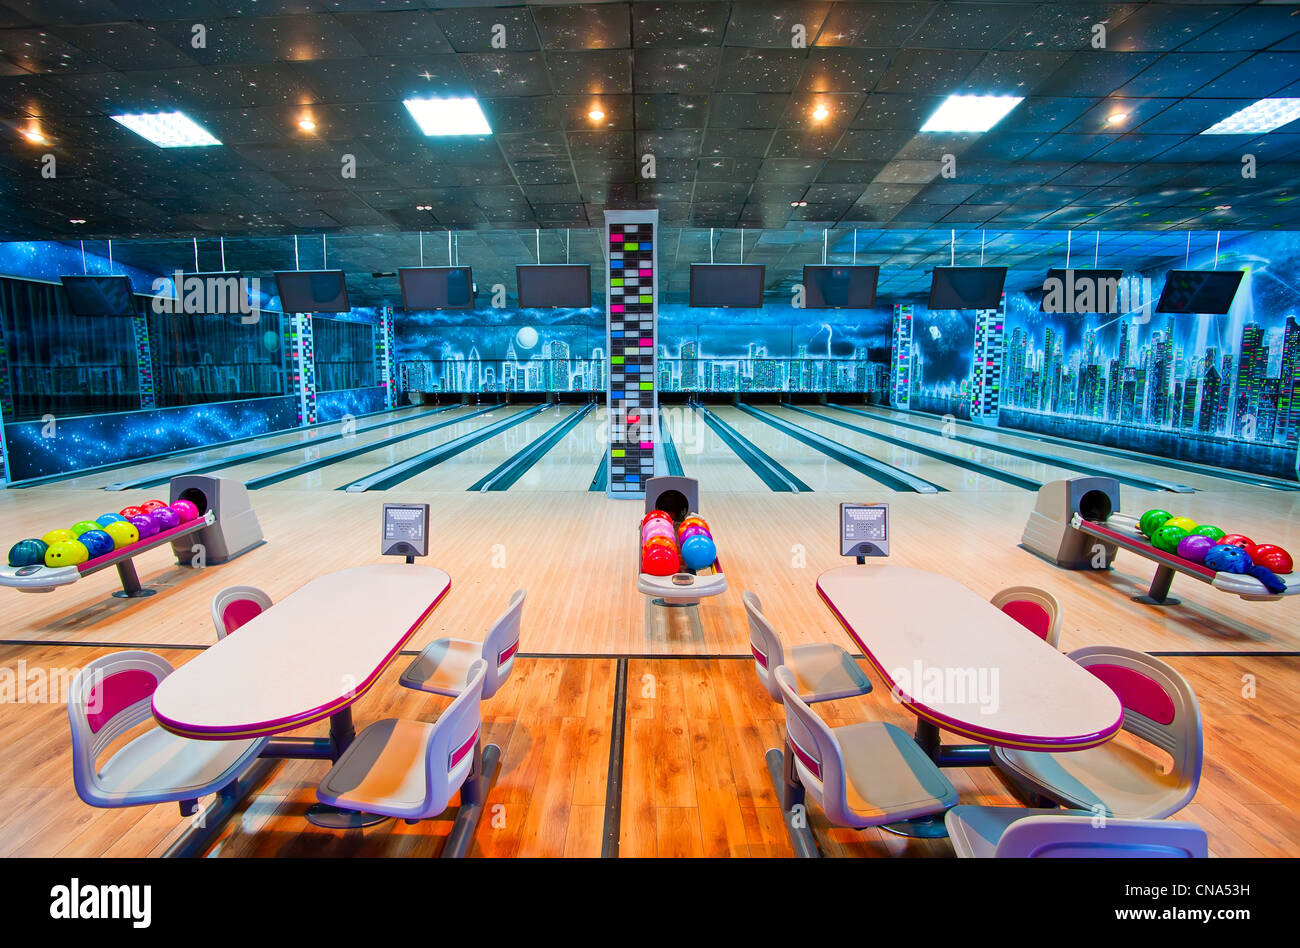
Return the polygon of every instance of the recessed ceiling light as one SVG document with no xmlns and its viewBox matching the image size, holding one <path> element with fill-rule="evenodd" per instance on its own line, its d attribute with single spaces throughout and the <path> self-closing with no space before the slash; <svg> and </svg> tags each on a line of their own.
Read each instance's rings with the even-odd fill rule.
<svg viewBox="0 0 1300 948">
<path fill-rule="evenodd" d="M 1232 209 L 1232 205 L 1217 205 L 1214 210 L 1221 211 L 1227 211 Z"/>
<path fill-rule="evenodd" d="M 492 132 L 477 100 L 472 97 L 408 98 L 403 102 L 424 135 L 431 136 L 488 135 Z"/>
<path fill-rule="evenodd" d="M 1285 125 L 1300 117 L 1300 98 L 1266 98 L 1258 101 L 1242 109 L 1204 130 L 1201 134 L 1223 135 L 1234 134 L 1255 134 L 1269 132 Z"/>
<path fill-rule="evenodd" d="M 1110 124 L 1120 124 L 1128 119 L 1128 113 L 1120 112 L 1111 114 L 1107 118 L 1107 122 Z"/>
<path fill-rule="evenodd" d="M 74 218 L 69 220 L 69 223 L 75 225 L 79 225 L 87 223 L 85 219 Z"/>
<path fill-rule="evenodd" d="M 821 121 L 828 117 L 829 111 L 823 104 L 818 104 L 812 113 L 812 117 L 817 121 Z"/>
<path fill-rule="evenodd" d="M 176 112 L 144 113 L 113 115 L 111 118 L 158 146 L 165 148 L 221 145 L 222 143 L 183 113 Z"/>
<path fill-rule="evenodd" d="M 417 205 L 416 207 L 417 211 L 431 211 L 433 206 L 428 205 Z"/>
<path fill-rule="evenodd" d="M 600 108 L 593 108 L 588 114 L 589 118 L 594 121 L 599 121 L 605 118 L 605 114 Z"/>
<path fill-rule="evenodd" d="M 309 117 L 304 117 L 299 120 L 298 124 L 299 128 L 305 131 L 313 131 L 316 127 L 316 123 Z"/>
<path fill-rule="evenodd" d="M 950 95 L 922 127 L 922 132 L 983 132 L 989 130 L 1024 99 L 1018 96 L 977 95 Z"/>
<path fill-rule="evenodd" d="M 37 126 L 31 126 L 21 132 L 23 137 L 33 144 L 47 144 L 47 139 Z"/>
</svg>

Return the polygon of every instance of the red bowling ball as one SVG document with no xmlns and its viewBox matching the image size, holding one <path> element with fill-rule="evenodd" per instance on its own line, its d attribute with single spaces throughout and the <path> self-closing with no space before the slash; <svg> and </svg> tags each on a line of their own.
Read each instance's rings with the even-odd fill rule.
<svg viewBox="0 0 1300 948">
<path fill-rule="evenodd" d="M 130 520 L 131 518 L 140 516 L 146 512 L 143 509 L 137 506 L 129 506 L 123 508 L 119 513 L 125 519 Z"/>
<path fill-rule="evenodd" d="M 1217 541 L 1217 545 L 1229 545 L 1238 547 L 1248 552 L 1250 547 L 1255 545 L 1251 539 L 1243 535 L 1233 534 L 1227 534 Z"/>
<path fill-rule="evenodd" d="M 1258 544 L 1247 550 L 1254 564 L 1263 566 L 1278 575 L 1288 575 L 1294 570 L 1294 564 L 1291 555 L 1282 547 L 1272 544 Z"/>
</svg>

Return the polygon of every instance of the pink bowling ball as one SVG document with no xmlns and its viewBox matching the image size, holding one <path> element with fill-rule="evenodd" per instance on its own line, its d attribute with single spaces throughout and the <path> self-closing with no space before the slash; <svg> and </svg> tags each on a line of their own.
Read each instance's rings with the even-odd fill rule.
<svg viewBox="0 0 1300 948">
<path fill-rule="evenodd" d="M 197 519 L 199 515 L 198 507 L 191 501 L 182 499 L 177 501 L 170 505 L 172 509 L 180 516 L 180 522 L 185 523 Z"/>
<path fill-rule="evenodd" d="M 128 522 L 135 527 L 139 534 L 141 541 L 155 535 L 159 532 L 159 526 L 148 513 L 128 518 Z"/>
<path fill-rule="evenodd" d="M 178 526 L 181 521 L 180 515 L 173 509 L 169 507 L 162 507 L 154 510 L 149 514 L 150 517 L 158 527 L 160 532 L 172 529 Z"/>
<path fill-rule="evenodd" d="M 651 538 L 657 536 L 663 536 L 676 541 L 675 531 L 672 525 L 662 520 L 654 520 L 647 523 L 643 528 L 641 534 L 642 545 Z"/>
</svg>

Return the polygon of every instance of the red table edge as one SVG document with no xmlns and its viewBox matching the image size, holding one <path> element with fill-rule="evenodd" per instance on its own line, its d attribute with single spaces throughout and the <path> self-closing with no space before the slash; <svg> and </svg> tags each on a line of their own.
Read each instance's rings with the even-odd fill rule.
<svg viewBox="0 0 1300 948">
<path fill-rule="evenodd" d="M 366 680 L 349 695 L 314 709 L 270 722 L 259 722 L 235 729 L 212 726 L 199 727 L 183 725 L 158 712 L 151 698 L 151 708 L 156 719 L 163 728 L 180 736 L 201 740 L 232 740 L 264 737 L 299 728 L 328 718 L 359 700 L 374 684 L 401 651 L 403 647 L 422 626 L 451 588 L 450 576 L 444 588 Z"/>
<path fill-rule="evenodd" d="M 1064 740 L 1046 742 L 1024 735 L 1007 733 L 994 730 L 978 731 L 971 729 L 966 722 L 958 722 L 906 696 L 878 662 L 870 650 L 856 633 L 822 588 L 820 576 L 816 586 L 818 594 L 842 627 L 861 649 L 868 662 L 904 706 L 915 715 L 943 729 L 984 743 L 1011 748 L 1038 751 L 1062 751 L 1081 750 L 1107 743 L 1120 729 L 1123 719 L 1123 709 L 1113 725 L 1103 730 Z"/>
</svg>

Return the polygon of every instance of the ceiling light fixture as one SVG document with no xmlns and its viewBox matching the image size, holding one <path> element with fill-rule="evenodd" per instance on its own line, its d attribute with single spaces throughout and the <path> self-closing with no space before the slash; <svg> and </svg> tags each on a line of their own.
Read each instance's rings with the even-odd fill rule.
<svg viewBox="0 0 1300 948">
<path fill-rule="evenodd" d="M 409 98 L 402 101 L 425 136 L 490 135 L 492 131 L 477 100 L 472 97 L 431 97 L 427 98 Z"/>
<path fill-rule="evenodd" d="M 827 118 L 830 113 L 824 104 L 818 104 L 811 114 L 815 121 L 821 121 Z"/>
<path fill-rule="evenodd" d="M 211 146 L 223 144 L 183 113 L 176 111 L 172 112 L 123 114 L 110 117 L 152 143 L 162 148 Z"/>
<path fill-rule="evenodd" d="M 922 127 L 921 132 L 986 132 L 1024 100 L 1019 96 L 980 95 L 955 95 L 948 96 L 938 109 Z"/>
<path fill-rule="evenodd" d="M 589 118 L 594 121 L 599 121 L 605 118 L 605 113 L 598 107 L 592 109 L 588 114 Z"/>
<path fill-rule="evenodd" d="M 1300 118 L 1300 98 L 1266 98 L 1258 101 L 1236 112 L 1204 130 L 1201 134 L 1220 135 L 1243 134 L 1256 134 L 1270 132 Z"/>
<path fill-rule="evenodd" d="M 46 144 L 49 142 L 39 128 L 33 125 L 22 131 L 23 137 L 30 142 L 36 144 Z"/>
<path fill-rule="evenodd" d="M 431 211 L 433 206 L 428 205 L 417 205 L 416 208 L 417 211 Z"/>
<path fill-rule="evenodd" d="M 304 117 L 299 120 L 298 124 L 299 128 L 305 131 L 313 131 L 316 127 L 316 123 L 309 117 Z"/>
<path fill-rule="evenodd" d="M 1111 114 L 1107 118 L 1106 122 L 1113 125 L 1116 124 L 1120 124 L 1128 119 L 1128 113 L 1120 112 Z"/>
<path fill-rule="evenodd" d="M 69 223 L 74 225 L 78 225 L 85 224 L 87 221 L 84 219 L 77 218 L 69 219 Z"/>
</svg>

